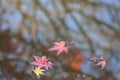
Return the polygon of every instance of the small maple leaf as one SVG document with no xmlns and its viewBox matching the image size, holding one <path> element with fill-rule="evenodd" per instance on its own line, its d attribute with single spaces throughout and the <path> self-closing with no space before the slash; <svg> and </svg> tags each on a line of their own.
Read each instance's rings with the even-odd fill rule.
<svg viewBox="0 0 120 80">
<path fill-rule="evenodd" d="M 46 71 L 40 68 L 42 67 L 35 67 L 35 69 L 33 69 L 33 71 L 39 78 L 39 76 L 44 74 L 43 70 L 44 71 Z"/>
<path fill-rule="evenodd" d="M 42 64 L 43 63 L 46 62 L 44 63 L 48 62 L 49 59 L 45 56 L 41 57 Z"/>
<path fill-rule="evenodd" d="M 107 60 L 108 60 L 110 56 L 106 57 L 101 56 L 97 56 L 93 55 L 90 59 L 92 61 L 98 66 L 101 66 L 101 69 L 105 69 L 104 68 L 107 64 Z"/>
<path fill-rule="evenodd" d="M 110 56 L 105 57 L 101 56 L 100 55 L 98 63 L 95 65 L 100 66 L 101 66 L 101 69 L 105 69 L 104 68 L 107 64 L 107 60 L 108 60 Z"/>
<path fill-rule="evenodd" d="M 44 66 L 47 71 L 49 69 L 47 68 L 52 68 L 53 63 L 49 61 L 44 65 Z"/>
<path fill-rule="evenodd" d="M 101 66 L 101 70 L 102 68 L 103 70 L 106 65 L 106 61 L 104 60 L 102 61 L 100 61 L 95 65 L 100 66 Z"/>
<path fill-rule="evenodd" d="M 49 59 L 45 56 L 44 55 L 41 59 L 42 63 L 44 68 L 48 70 L 48 68 L 51 68 L 53 64 L 50 60 L 49 62 Z"/>
<path fill-rule="evenodd" d="M 34 59 L 37 61 L 30 63 L 39 67 L 44 67 L 46 69 L 51 68 L 53 64 L 51 61 L 48 60 L 50 59 L 45 56 L 42 57 L 34 56 Z"/>
<path fill-rule="evenodd" d="M 30 63 L 32 64 L 40 67 L 44 66 L 43 65 L 40 57 L 36 56 L 34 56 L 35 62 Z"/>
<path fill-rule="evenodd" d="M 50 51 L 58 51 L 57 54 L 58 55 L 64 51 L 67 53 L 68 51 L 68 47 L 67 47 L 65 42 L 63 41 L 58 41 L 60 42 L 56 42 L 52 43 L 55 45 L 47 50 Z"/>
</svg>

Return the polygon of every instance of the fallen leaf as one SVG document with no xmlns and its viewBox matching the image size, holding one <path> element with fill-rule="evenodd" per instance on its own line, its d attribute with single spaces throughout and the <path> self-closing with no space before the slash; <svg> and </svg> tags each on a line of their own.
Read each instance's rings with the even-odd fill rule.
<svg viewBox="0 0 120 80">
<path fill-rule="evenodd" d="M 40 67 L 44 66 L 43 65 L 40 57 L 36 56 L 34 56 L 35 62 L 30 63 L 32 64 Z"/>
<path fill-rule="evenodd" d="M 48 68 L 51 68 L 53 64 L 50 60 L 49 62 L 49 59 L 45 56 L 42 57 L 34 56 L 35 62 L 30 63 L 39 67 L 43 67 L 48 70 Z"/>
<path fill-rule="evenodd" d="M 102 68 L 103 70 L 106 65 L 106 61 L 104 60 L 102 61 L 100 61 L 95 65 L 100 66 L 101 66 L 101 70 Z"/>
<path fill-rule="evenodd" d="M 50 51 L 58 51 L 57 54 L 58 55 L 62 53 L 64 50 L 67 54 L 68 50 L 68 47 L 67 47 L 65 42 L 63 41 L 58 41 L 60 42 L 56 42 L 52 43 L 55 45 L 47 50 Z"/>
<path fill-rule="evenodd" d="M 35 69 L 33 69 L 33 71 L 39 78 L 39 76 L 44 74 L 43 70 L 44 71 L 46 71 L 40 68 L 42 67 L 35 67 Z"/>
</svg>

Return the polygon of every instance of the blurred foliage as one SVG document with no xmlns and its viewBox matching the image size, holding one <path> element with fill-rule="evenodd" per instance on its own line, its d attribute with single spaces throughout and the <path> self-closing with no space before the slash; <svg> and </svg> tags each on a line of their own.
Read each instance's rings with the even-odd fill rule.
<svg viewBox="0 0 120 80">
<path fill-rule="evenodd" d="M 30 64 L 33 59 L 33 55 L 41 56 L 45 55 L 51 58 L 51 59 L 54 64 L 53 68 L 47 71 L 46 71 L 45 75 L 41 76 L 41 80 L 120 80 L 120 63 L 119 65 L 120 59 L 120 18 L 120 0 L 0 0 L 0 80 L 38 80 L 31 70 L 32 69 Z M 55 52 L 48 52 L 48 48 L 51 46 L 54 41 L 61 41 L 59 40 L 72 41 L 75 43 L 69 50 L 68 54 L 63 54 L 56 56 Z M 99 69 L 88 60 L 92 54 L 99 55 L 109 55 L 111 56 L 105 69 L 101 70 Z"/>
</svg>

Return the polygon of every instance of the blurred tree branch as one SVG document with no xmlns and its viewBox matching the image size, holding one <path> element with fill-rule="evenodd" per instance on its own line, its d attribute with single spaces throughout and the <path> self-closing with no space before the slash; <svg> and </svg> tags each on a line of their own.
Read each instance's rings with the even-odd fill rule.
<svg viewBox="0 0 120 80">
<path fill-rule="evenodd" d="M 73 15 L 72 13 L 71 16 L 71 17 L 76 24 L 77 24 L 80 29 L 79 29 L 82 34 L 83 34 L 86 39 L 88 44 L 89 44 L 89 46 L 91 53 L 95 53 L 93 44 L 91 40 L 87 34 L 83 29 L 81 25 L 80 27 L 80 25 Z M 62 2 L 62 3 L 64 7 L 65 10 L 68 11 L 69 11 L 63 1 Z"/>
</svg>

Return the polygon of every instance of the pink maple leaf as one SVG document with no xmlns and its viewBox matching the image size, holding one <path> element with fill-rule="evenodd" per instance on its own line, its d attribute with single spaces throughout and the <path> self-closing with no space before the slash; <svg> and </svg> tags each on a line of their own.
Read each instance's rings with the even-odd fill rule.
<svg viewBox="0 0 120 80">
<path fill-rule="evenodd" d="M 46 63 L 46 61 L 47 63 L 49 59 L 45 56 L 44 55 L 41 59 L 41 61 Z"/>
<path fill-rule="evenodd" d="M 44 66 L 43 65 L 40 57 L 36 56 L 34 56 L 35 62 L 30 63 L 32 64 L 40 67 Z"/>
<path fill-rule="evenodd" d="M 46 69 L 48 70 L 48 68 L 52 68 L 53 63 L 49 61 L 47 63 L 46 62 L 44 66 L 45 68 Z"/>
<path fill-rule="evenodd" d="M 53 64 L 50 60 L 49 62 L 49 59 L 45 56 L 42 57 L 34 56 L 35 62 L 30 63 L 39 67 L 44 67 L 46 69 L 51 68 Z"/>
<path fill-rule="evenodd" d="M 58 41 L 60 42 L 56 42 L 52 43 L 55 45 L 47 50 L 52 51 L 58 51 L 57 54 L 58 55 L 64 51 L 67 53 L 68 51 L 68 47 L 67 47 L 65 42 L 63 41 Z"/>
<path fill-rule="evenodd" d="M 45 56 L 44 55 L 41 59 L 42 63 L 44 68 L 48 70 L 48 68 L 51 68 L 53 64 L 51 61 L 48 60 L 50 59 Z"/>
<path fill-rule="evenodd" d="M 107 64 L 107 60 L 108 60 L 110 56 L 106 57 L 101 56 L 97 56 L 93 55 L 90 59 L 92 61 L 98 66 L 101 66 L 101 69 L 105 69 L 104 68 Z"/>
<path fill-rule="evenodd" d="M 102 68 L 103 70 L 106 65 L 106 61 L 104 60 L 102 61 L 100 61 L 95 65 L 100 66 L 101 66 L 101 70 Z"/>
<path fill-rule="evenodd" d="M 105 69 L 104 68 L 107 64 L 107 60 L 111 57 L 109 56 L 105 57 L 101 56 L 100 55 L 98 63 L 95 65 L 100 66 L 101 66 L 101 69 Z"/>
</svg>

